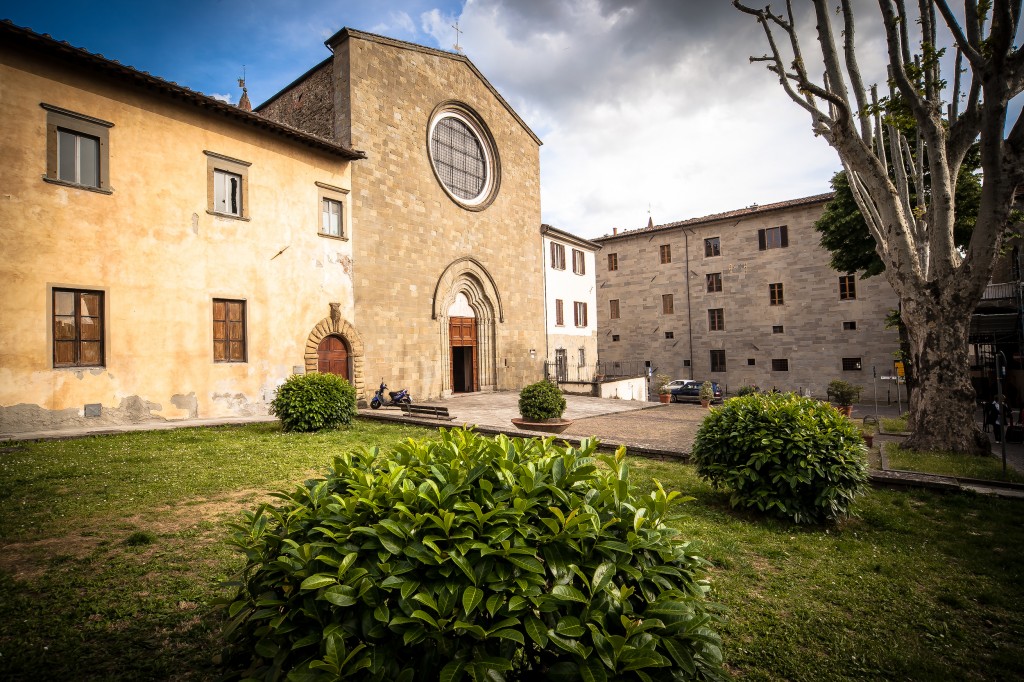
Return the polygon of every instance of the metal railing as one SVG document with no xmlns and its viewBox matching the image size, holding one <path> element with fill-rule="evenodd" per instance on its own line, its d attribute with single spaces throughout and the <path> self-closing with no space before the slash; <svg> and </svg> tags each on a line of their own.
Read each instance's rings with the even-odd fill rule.
<svg viewBox="0 0 1024 682">
<path fill-rule="evenodd" d="M 579 365 L 572 363 L 561 363 L 547 361 L 545 365 L 545 377 L 558 383 L 587 383 L 600 382 L 605 380 L 626 377 L 645 376 L 647 370 L 644 361 L 633 361 L 605 362 L 587 365 Z"/>
<path fill-rule="evenodd" d="M 983 294 L 982 300 L 995 300 L 1008 299 L 1019 300 L 1022 286 L 1024 286 L 1021 282 L 1006 282 L 1008 283 L 988 284 Z"/>
</svg>

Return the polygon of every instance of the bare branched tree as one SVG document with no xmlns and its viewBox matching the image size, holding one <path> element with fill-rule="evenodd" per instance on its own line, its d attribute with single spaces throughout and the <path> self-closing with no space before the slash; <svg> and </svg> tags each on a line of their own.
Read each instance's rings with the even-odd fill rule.
<svg viewBox="0 0 1024 682">
<path fill-rule="evenodd" d="M 1007 132 L 1008 104 L 1024 87 L 1024 54 L 1013 45 L 1021 15 L 1021 0 L 965 0 L 962 26 L 946 0 L 919 0 L 908 8 L 905 0 L 877 0 L 888 49 L 888 76 L 881 99 L 876 85 L 865 86 L 856 55 L 853 0 L 831 0 L 812 0 L 824 76 L 813 78 L 803 54 L 792 0 L 786 0 L 785 15 L 732 2 L 737 9 L 755 17 L 763 28 L 771 51 L 750 61 L 767 63 L 789 97 L 811 115 L 813 130 L 836 149 L 885 267 L 885 275 L 900 299 L 902 316 L 910 341 L 910 363 L 919 383 L 910 404 L 910 447 L 975 453 L 988 451 L 988 443 L 975 422 L 975 394 L 969 375 L 968 335 L 971 315 L 984 293 L 1011 212 L 1014 190 L 1024 174 L 1024 122 L 1020 116 Z M 980 143 L 983 189 L 976 225 L 967 248 L 958 249 L 953 240 L 955 183 L 964 157 L 973 143 Z M 942 79 L 939 32 L 943 43 L 956 48 L 953 84 Z M 841 43 L 837 43 L 833 16 L 839 24 Z"/>
</svg>

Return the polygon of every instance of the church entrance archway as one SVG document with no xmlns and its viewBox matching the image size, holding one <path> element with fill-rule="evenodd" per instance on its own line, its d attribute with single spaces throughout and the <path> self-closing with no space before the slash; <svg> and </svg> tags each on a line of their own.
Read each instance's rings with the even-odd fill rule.
<svg viewBox="0 0 1024 682">
<path fill-rule="evenodd" d="M 350 356 L 348 345 L 343 338 L 337 335 L 330 335 L 321 340 L 317 347 L 318 362 L 317 371 L 321 373 L 329 373 L 337 375 L 347 380 L 351 381 L 351 373 L 349 360 Z"/>
<path fill-rule="evenodd" d="M 452 391 L 456 393 L 479 391 L 479 383 L 477 333 L 476 320 L 474 316 L 449 316 L 450 365 L 451 369 L 450 376 Z M 461 294 L 457 297 L 465 301 L 465 297 Z"/>
<path fill-rule="evenodd" d="M 435 292 L 432 317 L 439 322 L 441 335 L 442 379 L 442 396 L 454 393 L 493 390 L 497 387 L 497 343 L 496 324 L 503 321 L 502 304 L 493 280 L 488 272 L 474 259 L 466 257 L 455 261 L 447 267 L 438 282 Z"/>
</svg>

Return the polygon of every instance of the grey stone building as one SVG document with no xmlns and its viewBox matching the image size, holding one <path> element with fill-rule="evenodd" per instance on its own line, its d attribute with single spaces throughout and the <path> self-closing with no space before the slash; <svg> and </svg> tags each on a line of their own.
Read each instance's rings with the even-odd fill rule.
<svg viewBox="0 0 1024 682">
<path fill-rule="evenodd" d="M 744 385 L 800 391 L 824 398 L 828 381 L 839 378 L 871 389 L 873 370 L 879 377 L 892 374 L 898 334 L 884 327 L 887 313 L 898 306 L 896 295 L 882 276 L 863 280 L 834 271 L 813 227 L 831 195 L 825 194 L 612 234 L 592 240 L 602 245 L 601 260 L 597 269 L 598 347 L 602 362 L 610 364 L 645 360 L 653 371 L 679 379 L 713 380 L 732 393 Z M 889 385 L 878 381 L 882 398 Z"/>
</svg>

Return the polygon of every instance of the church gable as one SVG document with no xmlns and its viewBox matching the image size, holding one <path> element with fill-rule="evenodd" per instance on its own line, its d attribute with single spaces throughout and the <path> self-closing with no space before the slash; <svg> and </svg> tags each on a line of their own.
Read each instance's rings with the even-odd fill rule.
<svg viewBox="0 0 1024 682">
<path fill-rule="evenodd" d="M 411 71 L 406 69 L 394 72 L 373 68 L 364 76 L 392 81 L 399 85 L 419 85 L 412 79 L 417 75 L 436 76 L 447 72 L 451 75 L 460 74 L 455 79 L 467 83 L 473 83 L 487 90 L 496 102 L 537 145 L 543 144 L 539 138 L 469 59 L 463 55 L 415 44 L 349 28 L 344 28 L 327 40 L 326 44 L 338 55 L 344 54 L 343 46 L 355 43 L 362 46 L 355 54 L 347 53 L 350 61 L 345 66 L 358 69 L 357 61 L 363 58 L 372 50 L 389 50 L 400 64 L 413 67 Z M 357 75 L 353 72 L 351 82 L 358 84 Z"/>
</svg>

